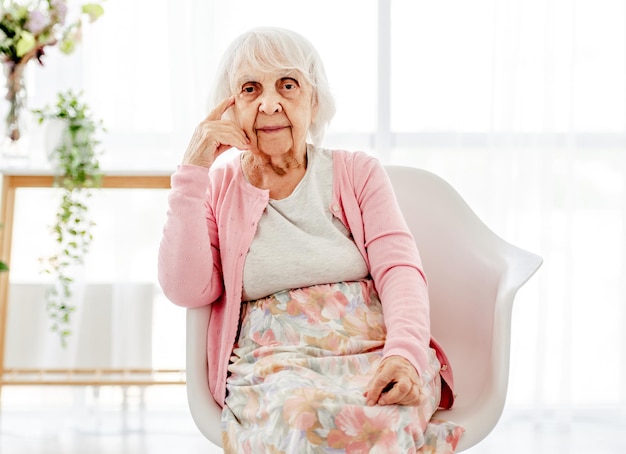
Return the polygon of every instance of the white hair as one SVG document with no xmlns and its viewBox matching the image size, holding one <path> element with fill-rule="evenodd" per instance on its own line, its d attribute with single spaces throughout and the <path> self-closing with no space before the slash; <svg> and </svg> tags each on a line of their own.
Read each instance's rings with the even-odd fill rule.
<svg viewBox="0 0 626 454">
<path fill-rule="evenodd" d="M 233 79 L 237 72 L 243 68 L 250 67 L 262 70 L 272 71 L 279 70 L 296 70 L 302 74 L 313 89 L 313 100 L 317 102 L 317 112 L 309 130 L 309 138 L 315 146 L 321 145 L 326 128 L 332 119 L 336 111 L 335 102 L 331 92 L 322 61 L 318 53 L 309 40 L 297 33 L 287 29 L 272 27 L 262 27 L 253 29 L 237 37 L 226 50 L 220 62 L 209 101 L 211 106 L 215 106 L 222 100 L 233 94 Z"/>
</svg>

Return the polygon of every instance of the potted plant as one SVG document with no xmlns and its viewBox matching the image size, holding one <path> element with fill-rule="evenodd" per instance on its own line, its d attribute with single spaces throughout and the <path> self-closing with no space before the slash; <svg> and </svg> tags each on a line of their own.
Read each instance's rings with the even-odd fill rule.
<svg viewBox="0 0 626 454">
<path fill-rule="evenodd" d="M 71 334 L 70 325 L 70 315 L 76 309 L 70 302 L 72 295 L 73 273 L 78 265 L 82 264 L 92 241 L 92 229 L 94 222 L 89 218 L 88 200 L 92 194 L 92 189 L 100 187 L 102 175 L 98 159 L 100 142 L 98 138 L 99 134 L 104 131 L 101 121 L 93 119 L 88 107 L 81 99 L 79 95 L 71 91 L 58 93 L 57 105 L 34 111 L 40 124 L 47 121 L 61 127 L 59 142 L 51 152 L 49 157 L 53 167 L 55 186 L 62 190 L 61 199 L 56 215 L 56 223 L 51 227 L 58 251 L 49 257 L 42 258 L 43 271 L 53 277 L 54 284 L 46 294 L 47 310 L 52 322 L 51 329 L 59 333 L 61 343 L 65 345 L 67 336 Z"/>
</svg>

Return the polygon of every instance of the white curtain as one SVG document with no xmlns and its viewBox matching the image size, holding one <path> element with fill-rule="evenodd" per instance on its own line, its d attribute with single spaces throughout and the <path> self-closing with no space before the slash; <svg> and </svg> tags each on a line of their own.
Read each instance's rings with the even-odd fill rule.
<svg viewBox="0 0 626 454">
<path fill-rule="evenodd" d="M 217 57 L 234 36 L 255 25 L 278 25 L 295 29 L 312 39 L 324 59 L 340 110 L 326 140 L 328 146 L 367 150 L 387 163 L 419 166 L 438 173 L 452 183 L 489 226 L 508 241 L 544 256 L 544 266 L 519 294 L 514 309 L 510 390 L 507 408 L 531 414 L 533 418 L 562 420 L 593 411 L 623 418 L 626 405 L 626 143 L 626 10 L 623 0 L 447 0 L 436 2 L 421 0 L 368 0 L 299 2 L 291 5 L 279 1 L 107 0 L 103 20 L 86 28 L 84 42 L 78 54 L 69 58 L 49 52 L 45 67 L 31 69 L 31 106 L 49 102 L 56 91 L 67 86 L 82 87 L 95 112 L 102 116 L 107 126 L 105 166 L 133 168 L 175 168 L 192 130 L 207 112 L 206 99 Z M 104 252 L 92 261 L 94 275 L 120 278 L 112 270 L 125 268 L 129 250 L 144 249 L 143 262 L 134 264 L 146 280 L 153 279 L 155 250 L 164 213 L 164 196 L 156 194 L 154 202 L 142 205 L 139 220 L 127 216 L 139 208 L 133 200 L 111 202 L 106 213 L 120 224 L 112 239 L 97 239 L 102 250 L 120 246 L 113 263 Z M 167 328 L 154 337 L 162 341 L 153 357 L 169 350 L 182 334 Z M 146 237 L 128 241 L 128 231 L 151 231 Z M 175 362 L 180 349 L 169 352 Z"/>
<path fill-rule="evenodd" d="M 544 256 L 544 266 L 521 292 L 514 309 L 511 380 L 509 405 L 531 410 L 536 418 L 565 418 L 593 411 L 623 418 L 626 389 L 626 267 L 626 185 L 625 10 L 623 1 L 507 1 L 483 2 L 392 2 L 392 43 L 412 41 L 411 58 L 399 47 L 392 47 L 392 126 L 398 146 L 387 156 L 391 161 L 429 168 L 451 181 L 480 215 L 501 237 Z M 393 103 L 404 106 L 403 110 L 394 110 Z"/>
</svg>

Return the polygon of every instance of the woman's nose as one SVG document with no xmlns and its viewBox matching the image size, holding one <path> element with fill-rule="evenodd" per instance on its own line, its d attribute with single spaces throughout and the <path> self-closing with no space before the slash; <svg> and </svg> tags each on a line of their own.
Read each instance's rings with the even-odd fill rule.
<svg viewBox="0 0 626 454">
<path fill-rule="evenodd" d="M 282 106 L 278 94 L 273 92 L 264 92 L 260 100 L 259 111 L 269 115 L 282 111 Z"/>
</svg>

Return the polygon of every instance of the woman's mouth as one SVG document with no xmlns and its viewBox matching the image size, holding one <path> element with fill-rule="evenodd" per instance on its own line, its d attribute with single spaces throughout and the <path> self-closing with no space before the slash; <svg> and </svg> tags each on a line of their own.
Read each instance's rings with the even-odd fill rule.
<svg viewBox="0 0 626 454">
<path fill-rule="evenodd" d="M 287 126 L 281 126 L 283 125 L 279 126 L 264 126 L 256 129 L 257 132 L 272 133 L 281 131 L 287 128 Z"/>
</svg>

